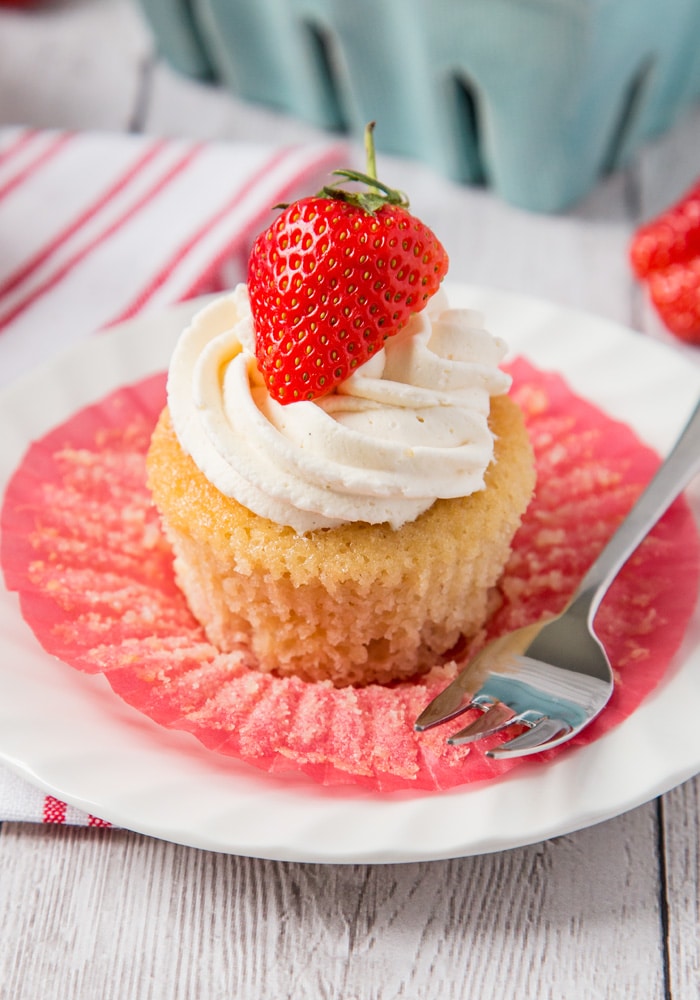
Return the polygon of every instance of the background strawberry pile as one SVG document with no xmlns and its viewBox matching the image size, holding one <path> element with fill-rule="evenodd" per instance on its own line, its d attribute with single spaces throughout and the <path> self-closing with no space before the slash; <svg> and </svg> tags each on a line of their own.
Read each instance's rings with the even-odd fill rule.
<svg viewBox="0 0 700 1000">
<path fill-rule="evenodd" d="M 633 238 L 630 250 L 631 263 L 637 277 L 646 283 L 650 297 L 666 327 L 684 341 L 700 346 L 700 177 L 691 189 L 675 204 L 658 216 L 638 229 Z"/>
</svg>

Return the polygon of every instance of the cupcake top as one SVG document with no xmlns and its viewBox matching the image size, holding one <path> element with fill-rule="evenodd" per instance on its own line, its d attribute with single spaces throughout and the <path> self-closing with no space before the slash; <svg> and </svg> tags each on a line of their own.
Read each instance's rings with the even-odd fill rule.
<svg viewBox="0 0 700 1000">
<path fill-rule="evenodd" d="M 440 285 L 448 269 L 448 254 L 431 229 L 410 211 L 407 196 L 377 180 L 371 122 L 366 128 L 367 174 L 345 169 L 333 172 L 362 190 L 346 190 L 337 183 L 291 203 L 253 242 L 246 283 L 202 311 L 182 335 L 172 360 L 168 384 L 169 410 L 178 442 L 216 489 L 261 516 L 301 533 L 351 522 L 387 523 L 396 528 L 417 517 L 439 498 L 465 497 L 484 487 L 484 475 L 493 455 L 493 437 L 488 425 L 491 395 L 507 392 L 510 380 L 498 367 L 506 348 L 484 330 L 478 314 L 450 308 Z"/>
<path fill-rule="evenodd" d="M 349 522 L 389 523 L 396 529 L 425 511 L 436 499 L 465 496 L 483 488 L 485 472 L 493 456 L 493 437 L 488 425 L 491 396 L 507 392 L 511 379 L 498 368 L 506 346 L 484 330 L 478 313 L 450 308 L 445 291 L 436 292 L 421 311 L 413 314 L 402 329 L 327 394 L 282 405 L 268 391 L 256 358 L 256 338 L 246 285 L 239 285 L 233 292 L 214 301 L 199 312 L 177 342 L 168 374 L 168 403 L 177 439 L 209 481 L 220 491 L 259 515 L 304 533 Z"/>
</svg>

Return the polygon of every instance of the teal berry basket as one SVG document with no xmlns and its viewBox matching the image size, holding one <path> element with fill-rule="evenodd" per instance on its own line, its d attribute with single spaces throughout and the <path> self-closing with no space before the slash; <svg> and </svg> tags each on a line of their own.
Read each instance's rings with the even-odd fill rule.
<svg viewBox="0 0 700 1000">
<path fill-rule="evenodd" d="M 378 150 L 422 160 L 453 181 L 487 185 L 506 201 L 535 212 L 559 212 L 585 196 L 602 176 L 624 165 L 644 142 L 668 129 L 700 95 L 700 0 L 139 0 L 162 54 L 177 70 L 195 77 L 220 81 L 242 99 L 273 106 L 315 125 L 359 135 L 367 121 L 376 120 Z"/>
</svg>

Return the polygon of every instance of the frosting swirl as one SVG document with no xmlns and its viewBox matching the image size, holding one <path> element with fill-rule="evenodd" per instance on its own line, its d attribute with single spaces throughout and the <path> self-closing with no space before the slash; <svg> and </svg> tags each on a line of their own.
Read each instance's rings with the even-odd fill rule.
<svg viewBox="0 0 700 1000">
<path fill-rule="evenodd" d="M 252 319 L 245 284 L 214 301 L 197 314 L 176 345 L 168 375 L 168 404 L 178 442 L 217 489 L 261 516 L 303 532 L 353 521 L 389 522 L 395 529 L 425 511 L 436 499 L 465 496 L 484 487 L 484 474 L 493 456 L 493 439 L 488 423 L 491 396 L 507 392 L 511 379 L 498 368 L 506 346 L 483 329 L 478 312 L 450 308 L 444 291 L 439 291 L 384 348 L 327 396 L 314 401 L 300 401 L 283 406 L 270 398 L 256 365 Z"/>
</svg>

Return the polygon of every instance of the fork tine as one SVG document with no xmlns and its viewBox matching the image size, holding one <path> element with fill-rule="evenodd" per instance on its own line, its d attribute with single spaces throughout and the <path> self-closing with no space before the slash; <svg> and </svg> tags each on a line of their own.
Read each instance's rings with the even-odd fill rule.
<svg viewBox="0 0 700 1000">
<path fill-rule="evenodd" d="M 473 722 L 447 739 L 448 743 L 452 745 L 460 745 L 475 741 L 498 732 L 510 725 L 513 720 L 513 711 L 501 702 L 495 702 Z"/>
<path fill-rule="evenodd" d="M 543 717 L 526 731 L 513 739 L 499 746 L 486 751 L 487 756 L 497 759 L 503 759 L 525 755 L 537 750 L 547 749 L 549 744 L 556 745 L 560 737 L 566 737 L 574 728 L 563 720 L 546 717 Z"/>
<path fill-rule="evenodd" d="M 465 675 L 462 674 L 437 695 L 421 713 L 414 723 L 414 729 L 420 732 L 456 717 L 464 712 L 471 706 L 470 695 L 464 690 L 463 681 Z"/>
</svg>

